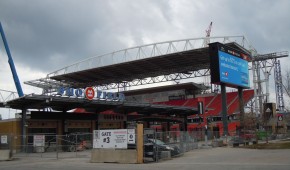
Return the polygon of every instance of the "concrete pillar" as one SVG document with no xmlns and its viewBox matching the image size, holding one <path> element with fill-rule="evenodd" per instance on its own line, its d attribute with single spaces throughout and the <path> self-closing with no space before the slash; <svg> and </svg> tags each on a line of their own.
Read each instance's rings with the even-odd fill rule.
<svg viewBox="0 0 290 170">
<path fill-rule="evenodd" d="M 62 135 L 63 135 L 67 133 L 67 128 L 68 130 L 67 126 L 66 113 L 66 112 L 67 111 L 63 110 L 61 118 L 61 122 L 62 128 L 61 127 L 62 131 Z"/>
<path fill-rule="evenodd" d="M 243 90 L 240 86 L 238 89 L 239 106 L 240 114 L 240 122 L 241 128 L 244 128 L 245 127 L 244 116 L 245 115 L 244 108 L 243 92 Z"/>
<path fill-rule="evenodd" d="M 185 114 L 184 117 L 184 131 L 187 131 L 188 130 L 187 125 L 187 114 Z"/>
<path fill-rule="evenodd" d="M 137 162 L 138 164 L 142 164 L 143 162 L 143 151 L 144 153 L 143 144 L 144 146 L 143 139 L 144 137 L 143 132 L 143 124 L 137 124 Z"/>
<path fill-rule="evenodd" d="M 26 120 L 26 110 L 24 107 L 22 110 L 21 128 L 22 132 L 21 131 L 22 138 L 21 140 L 22 150 L 25 151 L 26 145 L 26 138 L 27 132 L 26 127 L 27 129 Z"/>
<path fill-rule="evenodd" d="M 223 127 L 223 135 L 228 135 L 228 126 L 227 111 L 227 106 L 226 91 L 226 87 L 224 83 L 221 83 L 221 88 L 222 104 L 222 111 Z"/>
</svg>

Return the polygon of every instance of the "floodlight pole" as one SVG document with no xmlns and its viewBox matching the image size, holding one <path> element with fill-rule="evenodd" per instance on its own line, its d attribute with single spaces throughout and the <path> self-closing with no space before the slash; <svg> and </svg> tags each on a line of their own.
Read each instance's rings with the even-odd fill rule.
<svg viewBox="0 0 290 170">
<path fill-rule="evenodd" d="M 226 91 L 226 87 L 224 83 L 221 83 L 221 89 L 222 105 L 222 113 L 223 129 L 223 135 L 226 136 L 228 135 L 228 124 L 227 120 L 228 122 L 227 115 L 227 106 Z"/>
</svg>

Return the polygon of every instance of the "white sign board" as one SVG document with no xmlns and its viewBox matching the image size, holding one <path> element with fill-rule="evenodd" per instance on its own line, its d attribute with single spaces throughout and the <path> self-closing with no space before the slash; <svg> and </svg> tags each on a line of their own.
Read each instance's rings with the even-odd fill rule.
<svg viewBox="0 0 290 170">
<path fill-rule="evenodd" d="M 8 144 L 7 135 L 3 135 L 2 137 L 1 135 L 1 144 Z"/>
<path fill-rule="evenodd" d="M 117 129 L 111 130 L 111 129 L 109 130 L 94 130 L 94 136 L 93 147 L 96 148 L 127 148 L 127 129 Z"/>
<path fill-rule="evenodd" d="M 45 136 L 43 135 L 34 135 L 33 146 L 45 146 Z"/>
<path fill-rule="evenodd" d="M 128 144 L 135 144 L 135 129 L 129 129 L 127 130 L 128 132 Z"/>
<path fill-rule="evenodd" d="M 283 116 L 281 115 L 278 116 L 278 121 L 283 121 Z"/>
</svg>

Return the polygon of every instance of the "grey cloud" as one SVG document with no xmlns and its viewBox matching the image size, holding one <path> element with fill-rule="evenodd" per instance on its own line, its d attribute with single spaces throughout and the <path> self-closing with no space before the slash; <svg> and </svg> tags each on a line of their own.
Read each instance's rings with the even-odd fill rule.
<svg viewBox="0 0 290 170">
<path fill-rule="evenodd" d="M 262 1 L 257 0 L 237 1 L 224 0 L 214 1 L 191 1 L 187 0 L 173 1 L 164 0 L 160 1 L 151 0 L 147 1 L 132 1 L 128 0 L 106 1 L 99 0 L 95 1 L 85 0 L 86 1 L 66 0 L 55 1 L 53 0 L 44 0 L 40 1 L 34 0 L 19 1 L 15 0 L 0 0 L 0 19 L 4 27 L 15 62 L 49 73 L 55 70 L 89 57 L 106 53 L 129 47 L 128 44 L 139 45 L 144 44 L 144 39 L 149 39 L 153 41 L 163 41 L 173 39 L 178 39 L 205 36 L 205 30 L 210 22 L 214 22 L 212 33 L 213 36 L 225 35 L 246 35 L 259 52 L 264 53 L 282 50 L 289 50 L 290 25 L 289 27 L 290 5 L 287 0 L 273 1 L 268 0 Z"/>
<path fill-rule="evenodd" d="M 0 1 L 0 19 L 4 27 L 11 50 L 16 61 L 37 69 L 48 71 L 54 71 L 51 69 L 56 69 L 93 55 L 98 55 L 126 47 L 118 38 L 122 34 L 129 34 L 137 44 L 142 43 L 141 37 L 146 35 L 147 30 L 158 30 L 159 25 L 164 19 L 163 12 L 160 17 L 155 17 L 160 8 L 156 2 L 150 3 L 143 2 L 141 4 L 131 1 L 132 3 L 128 3 L 129 1 L 31 1 Z"/>
</svg>

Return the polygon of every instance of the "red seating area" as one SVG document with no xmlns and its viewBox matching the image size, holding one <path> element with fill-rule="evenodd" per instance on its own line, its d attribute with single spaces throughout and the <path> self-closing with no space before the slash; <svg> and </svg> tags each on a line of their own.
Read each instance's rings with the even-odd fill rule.
<svg viewBox="0 0 290 170">
<path fill-rule="evenodd" d="M 239 103 L 238 94 L 235 94 L 236 97 L 235 97 L 233 102 L 232 103 L 228 103 L 228 114 L 232 114 L 236 112 L 239 108 Z M 243 93 L 244 104 L 245 103 L 246 103 L 250 101 L 254 96 L 254 90 L 245 90 Z M 230 101 L 229 99 L 228 102 Z"/>
<path fill-rule="evenodd" d="M 206 110 L 208 110 L 206 114 L 209 116 L 221 116 L 222 107 L 222 103 L 221 94 L 215 94 L 213 95 L 204 97 L 205 106 Z M 227 98 L 227 102 L 228 114 L 230 115 L 234 113 L 239 110 L 239 103 L 238 92 L 230 92 L 226 94 Z M 197 107 L 198 98 L 194 98 L 193 99 L 181 100 L 175 100 L 166 102 L 158 103 L 159 104 L 166 104 L 174 106 L 182 106 L 193 107 Z M 245 103 L 249 102 L 254 96 L 254 90 L 245 90 L 243 91 L 243 95 L 244 103 Z M 238 127 L 239 125 L 239 121 L 235 121 L 233 122 L 229 122 L 228 124 L 228 128 L 230 132 L 235 131 L 237 125 Z M 188 129 L 190 130 L 198 128 L 204 127 L 204 124 L 193 123 L 189 123 L 188 125 Z M 222 122 L 216 122 L 214 126 L 219 127 L 220 131 L 221 135 L 223 131 L 223 126 Z M 193 115 L 189 117 L 196 117 L 196 115 Z"/>
<path fill-rule="evenodd" d="M 204 102 L 207 112 L 207 114 L 213 116 L 219 116 L 222 110 L 222 102 L 221 95 L 220 93 L 212 96 L 208 96 L 204 97 L 205 104 Z M 230 92 L 226 94 L 227 98 L 227 102 L 228 114 L 232 114 L 239 109 L 239 105 L 238 92 Z M 182 106 L 193 107 L 197 107 L 197 98 L 191 98 L 193 99 L 181 100 L 175 100 L 164 102 L 160 102 L 155 104 L 164 104 L 174 106 Z M 243 93 L 244 103 L 250 102 L 248 101 L 253 98 L 254 94 L 254 90 L 244 90 Z"/>
<path fill-rule="evenodd" d="M 207 111 L 206 114 L 212 116 L 219 116 L 221 113 L 222 107 L 222 103 L 221 94 L 219 93 L 220 94 L 215 94 L 211 96 L 209 96 L 203 97 L 205 102 L 204 104 Z M 228 113 L 229 115 L 234 113 L 235 112 L 239 109 L 239 105 L 238 92 L 231 92 L 227 93 L 227 103 Z M 180 106 L 193 107 L 197 107 L 198 99 L 196 98 L 191 98 L 193 99 L 179 100 L 174 100 L 163 102 L 159 102 L 154 104 L 163 104 L 173 106 Z M 243 91 L 244 103 L 246 103 L 253 98 L 254 94 L 254 90 L 245 90 Z M 82 113 L 87 111 L 84 110 L 86 109 L 79 108 L 77 108 L 74 112 Z M 117 114 L 112 111 L 113 110 L 109 110 L 101 113 L 102 114 Z"/>
<path fill-rule="evenodd" d="M 206 111 L 205 115 L 210 116 L 221 116 L 222 107 L 222 103 L 221 94 L 214 94 L 207 96 L 203 97 L 205 103 L 204 103 Z M 239 110 L 239 103 L 238 92 L 230 92 L 226 95 L 227 99 L 227 103 L 228 113 L 230 115 L 234 113 Z M 193 99 L 181 100 L 173 100 L 165 102 L 159 102 L 154 104 L 161 104 L 175 106 L 197 107 L 198 103 L 198 99 L 196 98 L 191 98 Z M 254 97 L 254 90 L 245 90 L 244 89 L 243 94 L 244 103 L 246 103 Z M 190 131 L 198 129 L 203 129 L 204 127 L 204 123 L 188 123 L 188 130 Z M 237 126 L 241 126 L 240 125 L 239 121 L 231 121 L 229 122 L 228 123 L 228 127 L 229 133 L 234 133 Z M 223 132 L 223 123 L 220 121 L 216 121 L 214 125 L 217 128 L 221 136 Z M 180 126 L 178 124 L 176 125 L 172 125 L 170 128 L 171 131 L 176 131 L 180 130 Z M 155 129 L 156 131 L 160 131 L 162 130 L 161 125 L 151 125 L 151 128 Z M 109 115 L 113 114 L 117 114 L 112 110 L 108 110 L 100 113 L 102 114 Z M 86 112 L 85 109 L 79 108 L 74 111 L 75 112 L 83 113 Z M 130 116 L 134 115 L 138 116 L 138 115 L 137 111 L 133 113 L 129 113 Z M 193 115 L 189 117 L 196 118 L 197 115 Z"/>
<path fill-rule="evenodd" d="M 196 107 L 198 103 L 198 102 L 197 98 L 192 98 L 194 99 L 189 99 L 181 106 L 192 107 Z"/>
</svg>

